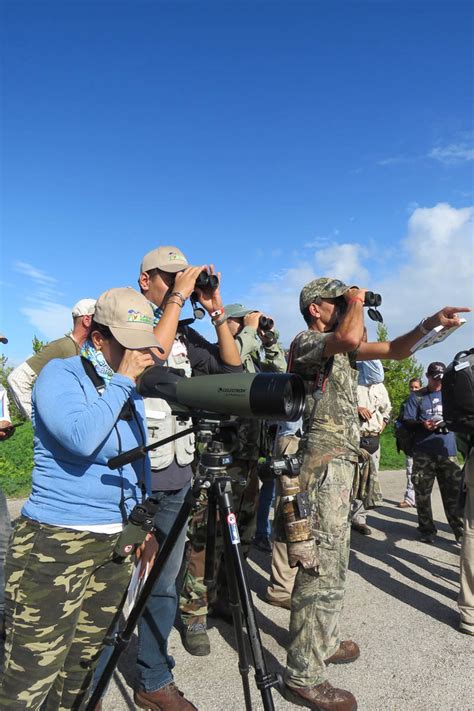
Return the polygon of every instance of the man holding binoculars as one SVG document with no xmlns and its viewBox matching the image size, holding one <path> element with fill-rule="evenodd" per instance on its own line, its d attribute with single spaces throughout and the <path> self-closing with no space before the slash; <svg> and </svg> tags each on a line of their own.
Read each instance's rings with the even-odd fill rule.
<svg viewBox="0 0 474 711">
<path fill-rule="evenodd" d="M 172 246 L 161 246 L 144 255 L 140 269 L 139 284 L 141 291 L 152 305 L 155 317 L 155 335 L 164 349 L 163 364 L 184 371 L 186 376 L 241 372 L 242 368 L 239 355 L 225 318 L 219 290 L 220 274 L 215 274 L 213 268 L 190 266 L 181 250 Z M 173 682 L 172 669 L 175 661 L 168 654 L 167 643 L 174 621 L 177 607 L 176 580 L 182 562 L 186 532 L 184 527 L 151 594 L 139 625 L 137 664 L 137 686 L 134 696 L 135 703 L 142 708 L 158 708 L 164 711 L 190 711 L 196 707 L 186 699 Z M 173 523 L 189 489 L 192 477 L 191 464 L 194 458 L 194 435 L 189 435 L 151 451 L 152 495 L 160 503 L 154 518 L 159 537 L 165 538 Z M 176 419 L 166 401 L 158 398 L 145 398 L 145 405 L 149 444 L 186 429 L 191 425 L 190 420 Z M 182 306 L 191 295 L 210 316 L 216 330 L 217 344 L 212 345 L 191 328 L 179 322 Z"/>
<path fill-rule="evenodd" d="M 332 686 L 327 680 L 326 668 L 328 664 L 354 662 L 360 654 L 357 644 L 349 640 L 341 641 L 339 620 L 344 600 L 346 575 L 349 557 L 350 528 L 348 524 L 352 484 L 359 454 L 360 431 L 357 410 L 357 379 L 356 361 L 382 359 L 400 360 L 409 356 L 411 347 L 430 330 L 439 325 L 447 327 L 459 325 L 458 312 L 471 311 L 463 307 L 447 307 L 424 319 L 410 332 L 389 342 L 363 343 L 364 306 L 370 306 L 369 316 L 381 320 L 376 308 L 380 303 L 366 298 L 367 290 L 348 286 L 336 279 L 321 278 L 310 281 L 300 293 L 300 310 L 309 328 L 295 337 L 290 350 L 288 371 L 301 375 L 305 382 L 306 395 L 301 448 L 302 462 L 299 487 L 308 494 L 316 545 L 317 567 L 298 567 L 291 602 L 290 637 L 287 660 L 285 697 L 289 700 L 312 709 L 331 711 L 354 711 L 358 706 L 352 693 Z"/>
</svg>

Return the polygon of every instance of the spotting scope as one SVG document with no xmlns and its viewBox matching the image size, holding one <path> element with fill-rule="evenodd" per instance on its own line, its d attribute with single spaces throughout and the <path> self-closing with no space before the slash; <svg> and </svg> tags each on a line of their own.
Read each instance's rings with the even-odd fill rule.
<svg viewBox="0 0 474 711">
<path fill-rule="evenodd" d="M 262 418 L 268 420 L 297 421 L 303 413 L 305 394 L 304 382 L 298 375 L 266 373 L 252 374 L 243 373 L 199 376 L 191 378 L 184 377 L 183 371 L 161 366 L 151 366 L 137 380 L 137 390 L 144 397 L 162 398 L 167 401 L 174 413 L 179 414 L 206 412 L 237 416 L 247 418 Z"/>
</svg>

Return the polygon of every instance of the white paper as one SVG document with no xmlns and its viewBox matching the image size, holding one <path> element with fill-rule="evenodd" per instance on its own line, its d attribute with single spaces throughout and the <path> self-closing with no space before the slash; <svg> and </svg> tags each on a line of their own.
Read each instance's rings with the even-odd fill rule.
<svg viewBox="0 0 474 711">
<path fill-rule="evenodd" d="M 141 560 L 137 561 L 130 581 L 126 600 L 125 601 L 122 612 L 125 620 L 129 617 L 131 610 L 132 610 L 144 584 L 148 576 L 150 568 L 150 564 L 148 561 L 144 574 L 142 578 L 139 577 L 141 566 Z"/>
<path fill-rule="evenodd" d="M 414 353 L 419 350 L 443 341 L 467 321 L 464 319 L 460 319 L 461 323 L 457 326 L 453 326 L 449 328 L 444 327 L 440 325 L 434 328 L 427 334 L 417 341 L 410 349 L 411 353 Z"/>
</svg>

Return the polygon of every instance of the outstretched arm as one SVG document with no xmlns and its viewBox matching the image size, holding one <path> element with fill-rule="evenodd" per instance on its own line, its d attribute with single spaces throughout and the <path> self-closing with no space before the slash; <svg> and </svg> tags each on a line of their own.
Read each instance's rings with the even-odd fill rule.
<svg viewBox="0 0 474 711">
<path fill-rule="evenodd" d="M 459 326 L 461 322 L 458 313 L 463 313 L 470 312 L 472 308 L 466 307 L 455 307 L 447 306 L 431 316 L 425 319 L 413 329 L 409 332 L 391 341 L 383 342 L 361 343 L 357 352 L 357 359 L 362 360 L 383 359 L 400 360 L 411 356 L 411 347 L 427 332 L 439 325 L 449 328 L 455 326 Z"/>
</svg>

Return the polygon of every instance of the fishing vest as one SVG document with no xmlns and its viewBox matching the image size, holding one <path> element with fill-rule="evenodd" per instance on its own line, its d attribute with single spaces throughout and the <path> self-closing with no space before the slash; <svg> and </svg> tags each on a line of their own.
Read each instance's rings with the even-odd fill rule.
<svg viewBox="0 0 474 711">
<path fill-rule="evenodd" d="M 192 423 L 191 419 L 179 420 L 172 413 L 168 402 L 160 398 L 144 398 L 148 435 L 148 444 L 155 443 L 190 427 Z M 195 438 L 193 432 L 165 445 L 149 451 L 151 466 L 152 470 L 161 470 L 169 466 L 175 460 L 181 466 L 189 464 L 193 461 L 195 448 Z M 187 351 L 186 345 L 182 336 L 177 335 L 167 360 L 163 365 L 183 370 L 186 377 L 191 377 L 192 370 Z"/>
</svg>

